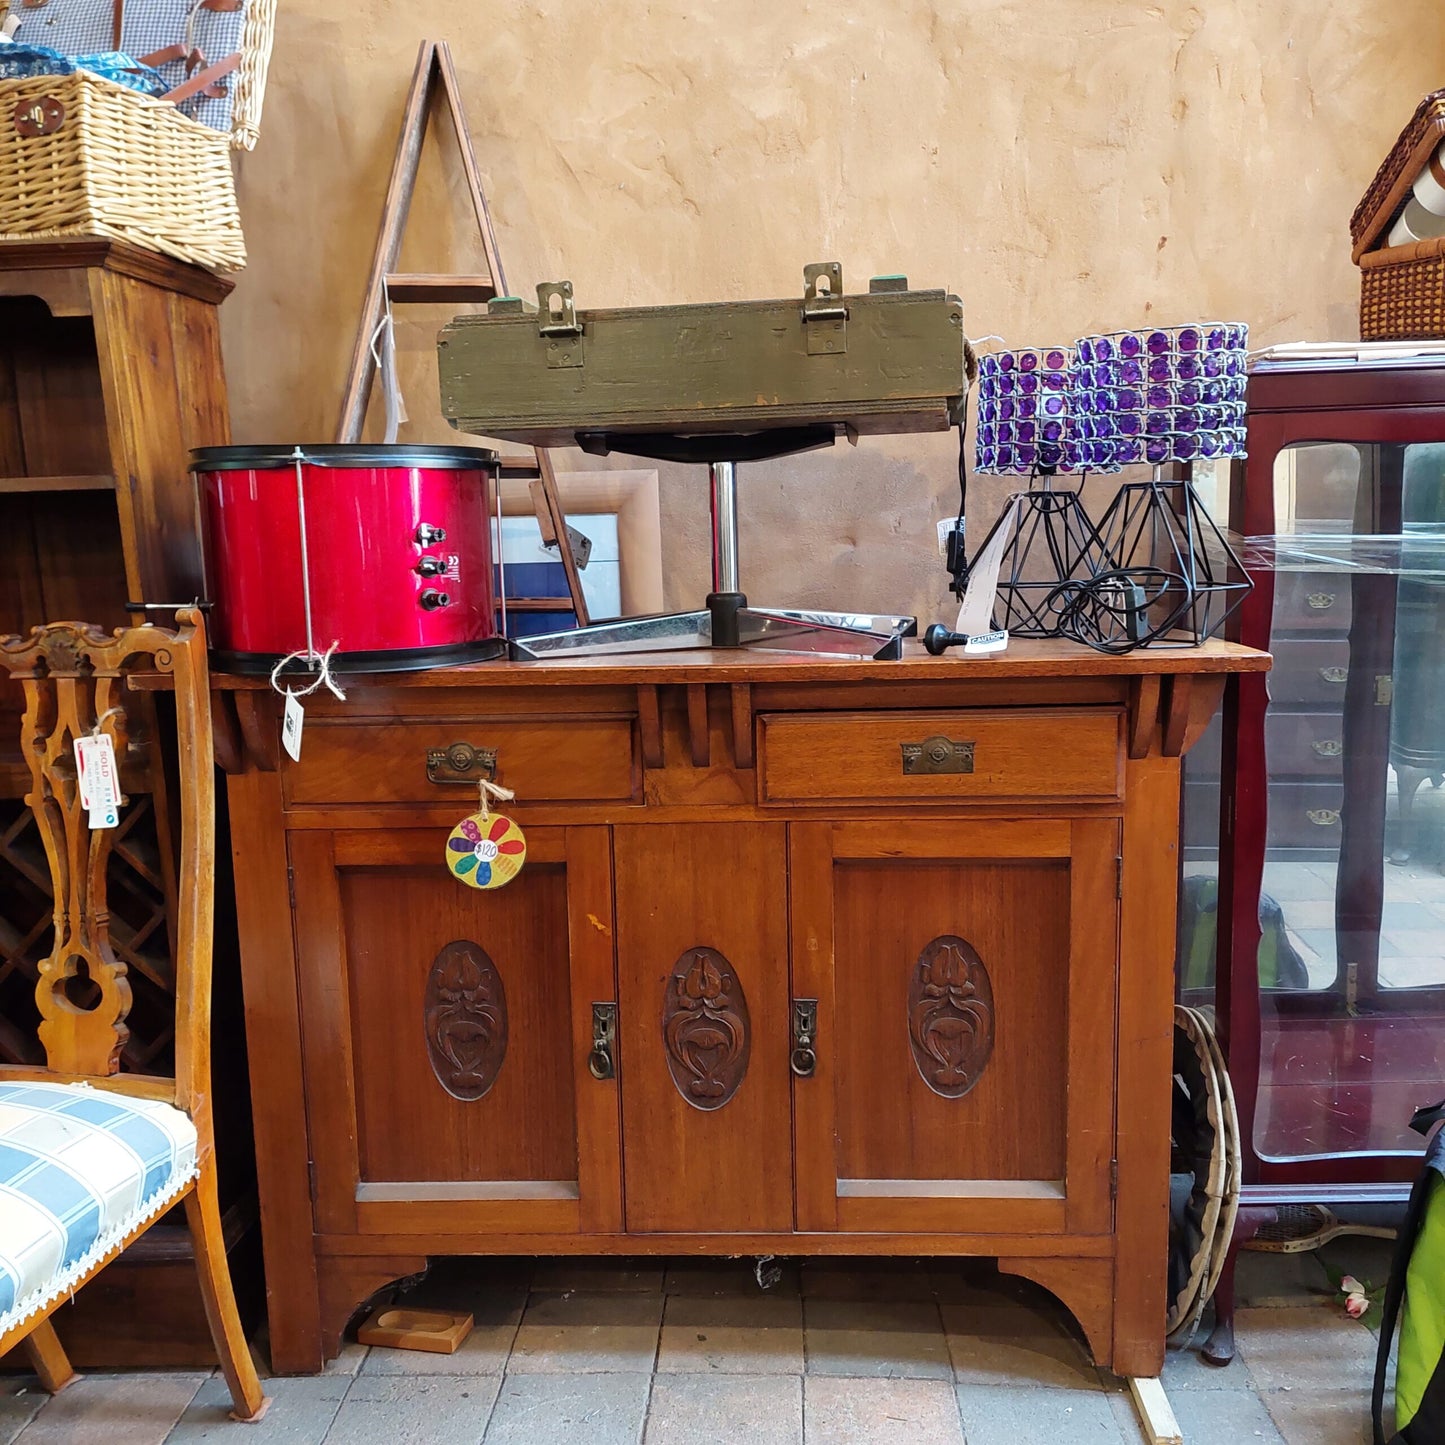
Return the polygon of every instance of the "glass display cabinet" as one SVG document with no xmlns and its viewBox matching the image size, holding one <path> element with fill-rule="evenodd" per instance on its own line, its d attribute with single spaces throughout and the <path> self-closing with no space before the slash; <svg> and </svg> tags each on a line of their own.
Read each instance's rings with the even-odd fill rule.
<svg viewBox="0 0 1445 1445">
<path fill-rule="evenodd" d="M 1179 986 L 1185 1002 L 1214 1002 L 1237 1097 L 1244 1154 L 1244 1191 L 1235 1248 L 1291 1203 L 1329 1204 L 1405 1198 L 1424 1142 L 1406 1128 L 1413 1109 L 1445 1093 L 1445 364 L 1395 359 L 1387 363 L 1260 363 L 1248 386 L 1248 459 L 1236 464 L 1230 482 L 1230 526 L 1246 537 L 1246 560 L 1256 585 L 1235 619 L 1238 639 L 1274 653 L 1272 673 L 1230 679 L 1222 715 L 1187 760 Z M 1219 1364 L 1232 1355 L 1232 1254 L 1216 1299 L 1218 1325 L 1204 1353 Z"/>
</svg>

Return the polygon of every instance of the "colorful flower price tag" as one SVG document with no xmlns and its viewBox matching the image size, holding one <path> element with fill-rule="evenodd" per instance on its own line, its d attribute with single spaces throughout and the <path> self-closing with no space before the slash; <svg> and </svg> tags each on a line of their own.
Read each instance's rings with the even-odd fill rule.
<svg viewBox="0 0 1445 1445">
<path fill-rule="evenodd" d="M 446 854 L 448 867 L 453 876 L 468 886 L 480 889 L 493 889 L 503 886 L 515 877 L 525 863 L 526 847 L 523 832 L 515 821 L 502 814 L 482 812 L 464 819 L 452 831 L 448 840 Z"/>
</svg>

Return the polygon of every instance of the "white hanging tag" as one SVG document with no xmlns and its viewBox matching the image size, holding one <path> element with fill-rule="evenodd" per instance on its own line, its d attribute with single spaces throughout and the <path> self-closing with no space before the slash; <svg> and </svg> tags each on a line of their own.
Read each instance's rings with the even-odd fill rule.
<svg viewBox="0 0 1445 1445">
<path fill-rule="evenodd" d="M 89 735 L 74 739 L 74 750 L 77 773 L 77 785 L 80 805 L 88 811 L 91 807 L 90 775 L 94 738 Z"/>
<path fill-rule="evenodd" d="M 1023 499 L 1021 494 L 1009 499 L 999 524 L 988 543 L 973 563 L 954 630 L 971 639 L 979 637 L 981 645 L 977 651 L 1001 651 L 1007 644 L 1007 634 L 995 631 L 992 620 L 1003 556 L 1015 530 Z M 982 645 L 985 637 L 989 639 L 988 645 Z M 966 646 L 965 651 L 976 650 Z"/>
<path fill-rule="evenodd" d="M 112 737 L 107 734 L 92 734 L 75 740 L 74 746 L 77 768 L 77 782 L 81 803 L 87 810 L 90 829 L 95 830 L 117 827 L 122 799 Z"/>
<path fill-rule="evenodd" d="M 372 339 L 371 349 L 378 371 L 383 393 L 385 421 L 384 441 L 387 445 L 395 444 L 400 426 L 409 420 L 400 385 L 396 354 L 394 326 L 390 305 L 390 299 L 388 294 L 385 298 L 386 308 Z"/>
<path fill-rule="evenodd" d="M 300 761 L 304 715 L 302 704 L 294 693 L 287 690 L 282 722 L 282 740 L 285 751 L 296 762 Z"/>
</svg>

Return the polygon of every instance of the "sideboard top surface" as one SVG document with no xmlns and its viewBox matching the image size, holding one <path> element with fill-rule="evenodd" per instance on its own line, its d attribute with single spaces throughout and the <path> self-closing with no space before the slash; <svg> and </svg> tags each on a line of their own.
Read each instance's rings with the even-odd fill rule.
<svg viewBox="0 0 1445 1445">
<path fill-rule="evenodd" d="M 930 657 L 919 643 L 909 642 L 902 659 L 890 662 L 800 657 L 796 654 L 704 649 L 637 656 L 478 664 L 375 675 L 373 683 L 390 688 L 473 688 L 490 686 L 604 684 L 652 684 L 929 681 L 963 683 L 980 680 L 1099 678 L 1167 674 L 1212 674 L 1268 671 L 1272 661 L 1269 653 L 1216 639 L 1195 647 L 1141 649 L 1118 657 L 1063 640 L 1014 640 L 1002 655 Z M 228 675 L 213 676 L 213 686 L 228 690 L 270 689 L 269 678 Z M 354 676 L 356 685 L 371 684 L 374 678 Z"/>
</svg>

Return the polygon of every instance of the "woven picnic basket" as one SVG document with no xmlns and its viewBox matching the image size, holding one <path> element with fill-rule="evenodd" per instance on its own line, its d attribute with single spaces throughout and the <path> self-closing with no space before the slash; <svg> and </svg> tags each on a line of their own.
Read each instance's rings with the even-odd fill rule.
<svg viewBox="0 0 1445 1445">
<path fill-rule="evenodd" d="M 1411 195 L 1413 183 L 1445 137 L 1445 89 L 1426 95 L 1376 174 L 1351 218 L 1352 256 L 1361 269 L 1360 331 L 1362 340 L 1411 340 L 1445 338 L 1445 238 L 1426 239 L 1397 246 L 1384 245 L 1384 238 Z"/>
<path fill-rule="evenodd" d="M 169 100 L 148 96 L 83 70 L 64 76 L 38 76 L 0 81 L 0 240 L 97 236 L 123 241 L 217 271 L 240 270 L 246 260 L 230 155 L 231 148 L 250 150 L 256 144 L 275 22 L 276 0 L 249 0 L 232 98 L 230 133 L 215 130 L 186 116 Z"/>
</svg>

